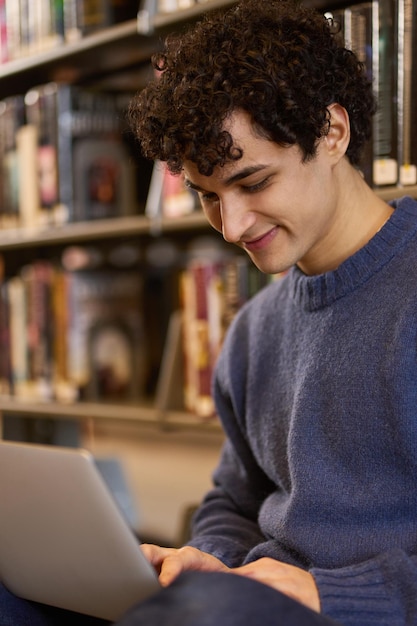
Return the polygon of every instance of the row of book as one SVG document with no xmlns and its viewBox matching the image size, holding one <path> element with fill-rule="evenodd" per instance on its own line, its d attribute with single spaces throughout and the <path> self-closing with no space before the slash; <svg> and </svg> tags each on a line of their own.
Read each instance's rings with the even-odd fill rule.
<svg viewBox="0 0 417 626">
<path fill-rule="evenodd" d="M 145 334 L 143 326 L 142 303 L 143 284 L 137 271 L 120 271 L 104 269 L 73 272 L 65 270 L 46 260 L 40 260 L 27 265 L 16 275 L 2 282 L 0 293 L 0 392 L 26 399 L 72 401 L 79 399 L 94 400 L 130 401 L 143 397 L 145 377 Z"/>
<path fill-rule="evenodd" d="M 38 260 L 26 265 L 15 275 L 4 279 L 0 286 L 0 392 L 28 400 L 42 400 L 55 399 L 63 402 L 80 400 L 126 402 L 140 401 L 156 390 L 149 387 L 149 379 L 153 365 L 154 338 L 144 297 L 151 284 L 144 273 L 135 266 L 117 267 L 95 262 L 88 249 L 83 256 L 70 248 L 66 248 L 59 261 Z M 227 329 L 240 307 L 269 282 L 272 278 L 259 272 L 247 257 L 240 255 L 208 257 L 203 250 L 202 257 L 194 256 L 179 273 L 173 271 L 171 277 L 178 295 L 180 325 L 176 343 L 181 355 L 171 366 L 179 371 L 168 372 L 168 379 L 181 381 L 180 406 L 200 418 L 209 418 L 215 414 L 210 391 L 212 374 Z M 163 338 L 165 356 L 170 349 L 168 331 Z M 160 378 L 164 354 L 160 355 L 158 367 Z M 152 318 L 159 318 L 158 311 L 153 311 Z M 159 334 L 165 331 L 160 324 Z"/>
<path fill-rule="evenodd" d="M 366 0 L 344 8 L 337 9 L 326 14 L 328 18 L 334 21 L 335 26 L 340 25 L 345 44 L 356 53 L 365 66 L 369 77 L 372 81 L 378 104 L 378 109 L 374 119 L 373 134 L 366 157 L 364 168 L 365 177 L 372 186 L 397 185 L 417 185 L 417 0 Z"/>
<path fill-rule="evenodd" d="M 76 41 L 85 36 L 108 27 L 116 23 L 135 18 L 137 13 L 138 5 L 137 0 L 0 0 L 0 62 L 4 63 L 54 48 L 63 43 Z"/>
<path fill-rule="evenodd" d="M 137 165 L 123 129 L 128 96 L 93 91 L 65 84 L 50 83 L 33 88 L 24 95 L 11 96 L 0 102 L 0 228 L 35 227 L 76 221 L 129 215 L 138 211 L 137 177 L 134 170 Z M 146 175 L 142 181 L 147 190 Z"/>
<path fill-rule="evenodd" d="M 284 275 L 270 277 L 260 272 L 247 257 L 238 255 L 222 259 L 192 259 L 180 276 L 180 286 L 182 317 L 182 337 L 184 361 L 184 403 L 187 410 L 202 418 L 214 417 L 215 410 L 211 393 L 211 384 L 213 372 L 227 329 L 238 311 L 249 299 L 272 280 L 277 280 Z"/>
</svg>

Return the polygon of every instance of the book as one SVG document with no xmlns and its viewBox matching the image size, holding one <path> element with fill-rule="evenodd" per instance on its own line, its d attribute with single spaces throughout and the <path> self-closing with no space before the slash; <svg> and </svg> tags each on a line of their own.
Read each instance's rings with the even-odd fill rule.
<svg viewBox="0 0 417 626">
<path fill-rule="evenodd" d="M 183 173 L 175 175 L 170 172 L 166 166 L 164 166 L 162 185 L 162 191 L 161 208 L 163 217 L 174 218 L 189 214 L 195 209 L 197 202 L 195 193 L 185 186 Z"/>
<path fill-rule="evenodd" d="M 336 13 L 337 18 L 343 26 L 344 43 L 349 49 L 353 50 L 364 67 L 369 80 L 373 81 L 373 57 L 372 52 L 374 43 L 373 40 L 373 22 L 372 3 L 367 1 L 340 10 Z M 373 184 L 373 139 L 374 133 L 372 128 L 371 137 L 364 147 L 362 158 L 361 169 L 365 179 L 371 187 Z"/>
<path fill-rule="evenodd" d="M 77 4 L 79 0 L 64 0 L 63 7 L 63 25 L 64 37 L 65 41 L 70 43 L 78 40 L 82 37 L 82 33 L 78 23 L 77 10 Z"/>
<path fill-rule="evenodd" d="M 36 126 L 31 124 L 25 124 L 17 130 L 16 135 L 17 162 L 18 176 L 19 218 L 18 222 L 21 227 L 28 229 L 36 228 L 40 223 L 40 213 L 39 209 L 40 205 L 39 193 L 37 160 L 38 156 L 38 130 Z"/>
<path fill-rule="evenodd" d="M 16 396 L 38 400 L 57 399 L 63 401 L 87 400 L 127 402 L 144 398 L 147 348 L 142 307 L 142 280 L 137 271 L 102 269 L 81 271 L 68 271 L 47 260 L 37 260 L 22 267 L 19 273 L 6 281 L 0 293 L 0 341 L 5 351 L 0 362 L 0 390 L 7 388 Z"/>
<path fill-rule="evenodd" d="M 253 268 L 257 271 L 250 260 L 246 256 L 240 255 L 232 258 L 224 263 L 222 270 L 223 290 L 223 327 L 225 332 L 230 325 L 240 308 L 250 297 L 251 282 L 250 277 Z"/>
<path fill-rule="evenodd" d="M 415 101 L 417 94 L 415 83 L 417 76 L 417 64 L 415 56 L 417 52 L 417 17 L 415 5 L 412 0 L 398 0 L 398 32 L 397 36 L 398 44 L 398 141 L 399 163 L 399 181 L 401 185 L 410 185 L 417 184 L 417 150 L 416 146 L 417 136 L 417 119 Z"/>
<path fill-rule="evenodd" d="M 9 61 L 8 36 L 7 28 L 6 7 L 6 0 L 0 0 L 0 64 Z"/>
<path fill-rule="evenodd" d="M 166 335 L 164 349 L 162 353 L 158 379 L 155 394 L 155 406 L 162 412 L 168 410 L 183 410 L 184 406 L 184 398 L 183 394 L 184 386 L 182 324 L 182 316 L 180 310 L 175 310 L 171 314 Z"/>
<path fill-rule="evenodd" d="M 17 275 L 7 280 L 7 295 L 9 310 L 10 355 L 11 389 L 16 396 L 25 396 L 28 377 L 27 323 L 27 317 L 26 294 L 24 282 L 21 276 Z"/>
<path fill-rule="evenodd" d="M 52 316 L 52 268 L 49 262 L 40 260 L 23 267 L 20 274 L 25 292 L 26 312 L 26 333 L 27 367 L 27 393 L 38 399 L 46 400 L 53 398 L 52 379 L 52 353 L 54 326 L 54 320 Z"/>
<path fill-rule="evenodd" d="M 344 33 L 345 45 L 353 50 L 363 64 L 373 87 L 377 102 L 377 111 L 373 118 L 372 139 L 365 147 L 363 166 L 364 177 L 370 185 L 375 187 L 398 184 L 398 130 L 397 88 L 398 74 L 397 55 L 398 49 L 396 0 L 369 0 L 348 6 L 345 10 L 342 18 Z"/>
<path fill-rule="evenodd" d="M 373 184 L 377 186 L 392 185 L 398 183 L 398 160 L 397 127 L 398 118 L 397 103 L 397 51 L 398 53 L 396 0 L 372 0 L 372 9 L 373 40 L 372 49 L 372 65 L 374 86 L 378 103 L 377 113 L 374 117 L 373 136 Z"/>
<path fill-rule="evenodd" d="M 111 17 L 111 8 L 108 0 L 78 0 L 77 7 L 77 28 L 79 29 L 81 36 L 85 36 L 109 26 L 112 22 Z"/>
<path fill-rule="evenodd" d="M 51 13 L 52 27 L 55 37 L 56 46 L 65 41 L 65 33 L 64 10 L 65 4 L 67 4 L 67 0 L 49 0 L 51 5 Z"/>
<path fill-rule="evenodd" d="M 71 383 L 68 368 L 68 346 L 69 316 L 68 303 L 69 299 L 68 288 L 68 277 L 66 272 L 61 268 L 55 266 L 51 268 L 51 318 L 53 322 L 52 355 L 51 365 L 52 364 L 51 374 L 52 386 L 54 395 L 58 400 L 67 401 L 76 399 L 78 393 L 76 387 Z"/>
<path fill-rule="evenodd" d="M 161 219 L 163 214 L 162 211 L 163 186 L 164 182 L 165 170 L 166 168 L 164 163 L 157 160 L 153 165 L 151 177 L 146 201 L 145 208 L 145 214 L 151 221 L 154 227 L 158 228 Z"/>
<path fill-rule="evenodd" d="M 23 96 L 12 96 L 0 102 L 0 150 L 1 172 L 1 188 L 2 198 L 0 210 L 0 222 L 2 228 L 15 228 L 19 226 L 19 207 L 20 203 L 19 192 L 19 159 L 17 142 L 16 140 L 19 129 L 24 125 L 24 101 Z"/>
<path fill-rule="evenodd" d="M 4 0 L 5 18 L 5 25 L 7 46 L 6 59 L 8 61 L 19 58 L 21 48 L 21 24 L 20 3 L 13 0 Z"/>
<path fill-rule="evenodd" d="M 129 215 L 135 213 L 135 201 L 133 173 L 128 153 L 121 140 L 116 137 L 112 139 L 88 138 L 81 139 L 73 146 L 73 158 L 74 180 L 78 182 L 74 192 L 74 220 L 88 220 L 99 219 Z"/>
<path fill-rule="evenodd" d="M 417 8 L 415 2 L 412 5 L 412 43 L 411 47 L 412 53 L 412 66 L 411 70 L 412 74 L 411 81 L 411 100 L 409 103 L 409 108 L 411 112 L 410 121 L 410 162 L 412 166 L 417 166 L 417 115 L 416 111 L 417 93 L 417 12 Z M 415 177 L 414 172 L 416 171 L 412 167 L 412 181 Z"/>
<path fill-rule="evenodd" d="M 216 262 L 193 260 L 182 275 L 180 284 L 183 316 L 182 328 L 184 363 L 184 403 L 187 410 L 202 418 L 212 417 L 215 413 L 214 403 L 211 394 L 211 382 L 214 368 L 221 346 L 223 337 L 222 316 L 222 290 L 221 271 L 220 267 Z"/>
<path fill-rule="evenodd" d="M 95 271 L 83 271 L 67 274 L 68 302 L 68 378 L 77 387 L 80 399 L 129 401 L 142 397 L 144 393 L 146 354 L 146 345 L 142 309 L 142 280 L 136 271 L 120 271 L 100 269 Z"/>
<path fill-rule="evenodd" d="M 37 128 L 37 138 L 36 163 L 38 182 L 39 220 L 43 225 L 53 225 L 57 219 L 56 214 L 59 209 L 58 164 L 58 133 L 57 122 L 56 89 L 55 83 L 50 83 L 33 88 L 25 94 L 25 109 L 27 123 Z"/>
<path fill-rule="evenodd" d="M 138 9 L 138 5 L 137 0 L 64 0 L 55 0 L 55 2 L 63 2 L 62 17 L 64 37 L 66 41 L 72 42 L 115 24 L 136 18 Z"/>
<path fill-rule="evenodd" d="M 11 374 L 10 351 L 10 318 L 9 305 L 7 291 L 7 287 L 3 277 L 0 286 L 0 394 L 5 394 L 7 395 L 11 393 Z"/>
<path fill-rule="evenodd" d="M 31 0 L 30 4 L 32 8 L 32 21 L 30 24 L 30 29 L 32 33 L 32 46 L 30 50 L 31 54 L 41 52 L 53 48 L 63 41 L 62 35 L 57 29 L 59 22 L 59 17 L 55 11 L 60 9 L 59 4 L 52 0 Z"/>
<path fill-rule="evenodd" d="M 56 84 L 56 111 L 58 134 L 58 163 L 59 211 L 60 221 L 76 221 L 100 217 L 112 217 L 134 213 L 137 209 L 132 160 L 122 136 L 120 101 L 115 95 L 99 92 L 95 92 L 69 85 Z"/>
<path fill-rule="evenodd" d="M 19 0 L 20 25 L 20 35 L 18 53 L 19 58 L 20 57 L 29 55 L 32 45 L 32 41 L 33 37 L 31 31 L 31 19 L 33 12 L 34 4 L 33 0 Z"/>
</svg>

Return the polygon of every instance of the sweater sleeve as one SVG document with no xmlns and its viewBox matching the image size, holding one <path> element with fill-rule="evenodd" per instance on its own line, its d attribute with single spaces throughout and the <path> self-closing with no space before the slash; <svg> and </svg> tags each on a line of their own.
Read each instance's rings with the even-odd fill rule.
<svg viewBox="0 0 417 626">
<path fill-rule="evenodd" d="M 410 556 L 398 549 L 394 549 L 361 563 L 332 570 L 313 568 L 311 572 L 318 586 L 323 614 L 341 622 L 345 626 L 411 626 L 417 624 L 417 556 Z"/>
<path fill-rule="evenodd" d="M 214 488 L 207 494 L 194 519 L 192 539 L 189 544 L 217 557 L 230 567 L 236 567 L 242 564 L 250 550 L 266 540 L 257 523 L 259 509 L 265 498 L 276 488 L 258 465 L 249 446 L 244 433 L 236 417 L 236 411 L 232 401 L 223 388 L 224 374 L 220 363 L 217 368 L 214 384 L 214 394 L 218 412 L 222 419 L 227 437 L 218 466 L 213 476 Z"/>
<path fill-rule="evenodd" d="M 239 468 L 231 445 L 228 440 L 224 447 L 220 463 L 214 475 L 214 487 L 207 495 L 198 510 L 193 521 L 193 536 L 189 544 L 215 556 L 230 567 L 236 567 L 242 564 L 247 554 L 252 548 L 265 540 L 256 521 L 256 508 L 250 500 L 250 488 L 241 467 Z"/>
</svg>

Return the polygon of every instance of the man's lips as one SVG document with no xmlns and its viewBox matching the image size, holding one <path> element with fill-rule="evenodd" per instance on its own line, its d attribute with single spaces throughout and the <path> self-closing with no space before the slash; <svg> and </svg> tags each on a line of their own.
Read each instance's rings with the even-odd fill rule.
<svg viewBox="0 0 417 626">
<path fill-rule="evenodd" d="M 269 245 L 269 244 L 276 235 L 279 228 L 280 227 L 276 226 L 263 235 L 257 238 L 253 239 L 249 241 L 243 241 L 242 243 L 243 247 L 249 251 L 253 252 L 258 251 L 264 248 Z"/>
</svg>

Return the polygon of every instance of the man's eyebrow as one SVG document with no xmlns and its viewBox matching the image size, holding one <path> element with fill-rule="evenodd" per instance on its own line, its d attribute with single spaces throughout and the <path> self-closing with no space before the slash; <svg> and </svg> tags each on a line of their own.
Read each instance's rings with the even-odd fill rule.
<svg viewBox="0 0 417 626">
<path fill-rule="evenodd" d="M 222 181 L 222 184 L 227 187 L 254 174 L 267 168 L 268 166 L 264 164 L 257 164 L 259 165 L 249 166 L 235 173 L 229 177 Z M 201 192 L 206 191 L 198 185 L 197 185 L 187 178 L 185 178 L 185 182 L 186 186 L 196 191 L 200 191 Z"/>
<path fill-rule="evenodd" d="M 204 191 L 202 188 L 195 184 L 187 178 L 184 178 L 184 183 L 186 187 L 194 190 L 198 192 L 200 192 Z"/>
</svg>

